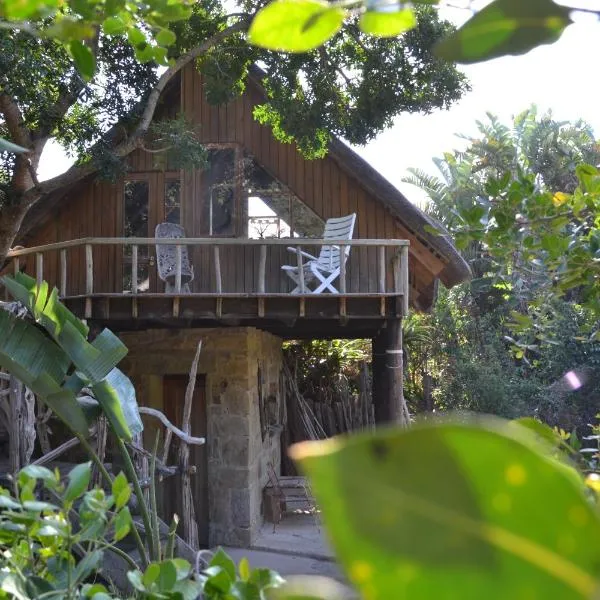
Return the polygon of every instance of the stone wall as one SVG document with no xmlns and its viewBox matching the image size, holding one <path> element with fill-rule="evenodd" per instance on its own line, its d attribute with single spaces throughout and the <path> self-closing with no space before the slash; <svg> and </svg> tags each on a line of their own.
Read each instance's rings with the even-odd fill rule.
<svg viewBox="0 0 600 600">
<path fill-rule="evenodd" d="M 131 351 L 123 363 L 124 371 L 134 379 L 140 395 L 139 402 L 161 406 L 162 387 L 147 384 L 166 374 L 184 374 L 188 372 L 199 340 L 203 342 L 198 372 L 206 376 L 208 474 L 209 502 L 209 538 L 211 546 L 219 544 L 242 546 L 250 546 L 258 534 L 262 521 L 262 490 L 268 479 L 267 464 L 272 463 L 277 474 L 280 467 L 280 452 L 278 419 L 281 403 L 279 383 L 282 357 L 281 340 L 271 334 L 252 328 L 218 328 L 220 329 L 153 330 L 123 333 L 121 338 Z M 148 394 L 149 386 L 154 392 Z"/>
</svg>

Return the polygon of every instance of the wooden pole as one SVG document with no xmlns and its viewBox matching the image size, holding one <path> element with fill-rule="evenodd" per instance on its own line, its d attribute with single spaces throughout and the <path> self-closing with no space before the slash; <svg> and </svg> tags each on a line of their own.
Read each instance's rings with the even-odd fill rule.
<svg viewBox="0 0 600 600">
<path fill-rule="evenodd" d="M 408 259 L 409 255 L 409 250 L 406 246 L 401 248 L 400 253 L 400 273 L 402 292 L 403 296 L 402 301 L 403 317 L 408 316 L 409 306 L 409 263 Z"/>
<path fill-rule="evenodd" d="M 182 245 L 176 245 L 176 262 L 175 285 L 175 291 L 177 294 L 181 294 L 182 276 Z"/>
<path fill-rule="evenodd" d="M 388 319 L 385 326 L 373 340 L 373 401 L 375 413 L 376 424 L 393 423 L 403 426 L 408 426 L 408 412 L 403 394 L 403 365 L 402 342 L 402 319 Z"/>
</svg>

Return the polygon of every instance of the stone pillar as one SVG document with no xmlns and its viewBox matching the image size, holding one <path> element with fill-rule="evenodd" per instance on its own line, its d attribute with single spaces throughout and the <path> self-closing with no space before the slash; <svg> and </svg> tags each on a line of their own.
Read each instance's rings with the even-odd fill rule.
<svg viewBox="0 0 600 600">
<path fill-rule="evenodd" d="M 375 420 L 377 424 L 394 423 L 402 425 L 408 425 L 408 412 L 403 394 L 403 365 L 402 342 L 402 318 L 388 319 L 384 327 L 372 341 L 373 400 L 375 413 Z"/>
</svg>

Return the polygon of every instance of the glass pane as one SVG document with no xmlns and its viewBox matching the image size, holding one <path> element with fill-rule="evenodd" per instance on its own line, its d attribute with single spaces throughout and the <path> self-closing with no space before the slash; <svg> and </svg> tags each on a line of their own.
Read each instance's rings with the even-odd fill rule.
<svg viewBox="0 0 600 600">
<path fill-rule="evenodd" d="M 203 231 L 209 235 L 230 236 L 235 234 L 236 191 L 235 180 L 235 149 L 210 149 L 208 154 L 208 166 L 202 175 L 204 195 L 203 212 Z"/>
<path fill-rule="evenodd" d="M 310 208 L 300 201 L 290 189 L 271 175 L 250 157 L 245 158 L 245 192 L 247 196 L 247 234 L 249 238 L 286 237 L 318 237 L 323 234 L 324 222 Z"/>
<path fill-rule="evenodd" d="M 180 188 L 180 180 L 167 180 L 165 183 L 165 194 L 164 198 L 165 206 L 165 221 L 170 223 L 179 224 L 181 223 L 181 211 Z"/>
</svg>

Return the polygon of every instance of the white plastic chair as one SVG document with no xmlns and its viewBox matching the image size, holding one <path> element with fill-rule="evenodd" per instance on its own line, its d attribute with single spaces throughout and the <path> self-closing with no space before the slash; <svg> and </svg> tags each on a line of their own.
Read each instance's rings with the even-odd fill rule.
<svg viewBox="0 0 600 600">
<path fill-rule="evenodd" d="M 291 294 L 303 293 L 319 294 L 326 290 L 335 293 L 340 293 L 333 284 L 340 274 L 341 265 L 340 254 L 340 247 L 336 245 L 323 245 L 318 258 L 302 250 L 301 255 L 309 260 L 303 264 L 304 282 L 305 291 L 300 290 L 299 265 L 285 265 L 281 267 L 285 274 L 291 278 L 296 285 Z M 348 240 L 352 239 L 356 218 L 356 213 L 344 217 L 332 218 L 326 221 L 323 239 L 340 240 Z M 346 262 L 350 253 L 351 246 L 347 244 L 344 248 Z M 297 247 L 287 247 L 290 252 L 297 253 Z M 308 286 L 316 283 L 316 287 L 312 289 Z"/>
<path fill-rule="evenodd" d="M 165 282 L 165 293 L 175 293 L 176 263 L 177 257 L 176 246 L 172 244 L 156 244 L 158 274 L 161 280 Z M 193 267 L 190 263 L 187 246 L 181 246 L 181 293 L 190 293 L 189 283 L 194 279 Z M 155 238 L 181 238 L 185 237 L 185 231 L 180 225 L 172 223 L 161 223 L 156 226 L 155 233 Z"/>
</svg>

